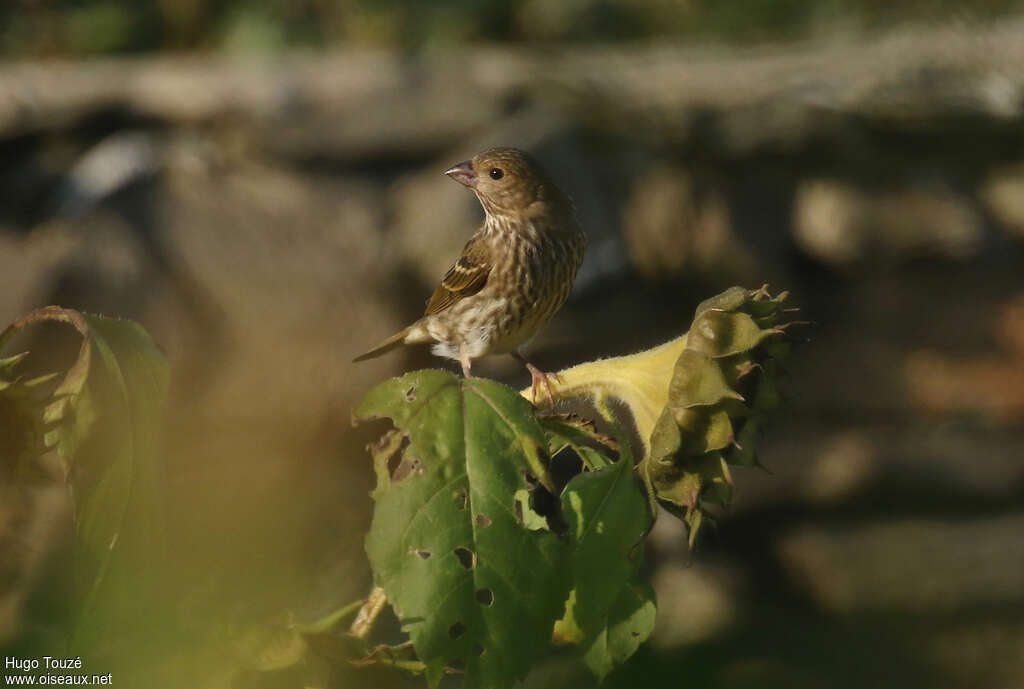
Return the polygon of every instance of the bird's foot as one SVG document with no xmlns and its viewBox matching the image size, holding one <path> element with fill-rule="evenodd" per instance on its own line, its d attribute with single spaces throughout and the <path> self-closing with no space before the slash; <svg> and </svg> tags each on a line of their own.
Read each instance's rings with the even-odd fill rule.
<svg viewBox="0 0 1024 689">
<path fill-rule="evenodd" d="M 556 373 L 546 373 L 529 363 L 524 362 L 532 378 L 532 394 L 534 405 L 537 401 L 537 393 L 540 386 L 544 386 L 550 406 L 553 408 L 555 404 L 555 400 L 552 389 L 551 382 L 553 378 L 558 384 L 562 382 L 561 376 Z"/>
<path fill-rule="evenodd" d="M 464 346 L 460 346 L 459 353 L 459 360 L 464 378 L 469 379 L 472 375 L 472 361 L 467 350 Z"/>
</svg>

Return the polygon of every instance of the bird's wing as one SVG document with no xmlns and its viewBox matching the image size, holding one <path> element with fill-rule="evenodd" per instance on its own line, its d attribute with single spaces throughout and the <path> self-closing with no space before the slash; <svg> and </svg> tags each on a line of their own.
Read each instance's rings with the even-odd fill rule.
<svg viewBox="0 0 1024 689">
<path fill-rule="evenodd" d="M 479 292 L 485 285 L 492 266 L 488 260 L 489 256 L 486 243 L 475 236 L 466 244 L 460 257 L 448 271 L 428 302 L 426 315 L 435 314 L 446 309 L 461 299 Z"/>
</svg>

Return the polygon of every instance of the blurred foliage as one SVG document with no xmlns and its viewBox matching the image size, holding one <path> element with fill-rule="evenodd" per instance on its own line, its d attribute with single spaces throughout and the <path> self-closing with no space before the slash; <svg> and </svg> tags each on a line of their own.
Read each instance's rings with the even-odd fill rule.
<svg viewBox="0 0 1024 689">
<path fill-rule="evenodd" d="M 247 673 L 292 672 L 303 687 L 325 687 L 351 665 L 392 665 L 424 675 L 432 688 L 447 674 L 463 674 L 465 687 L 508 687 L 551 652 L 551 643 L 573 644 L 592 674 L 602 679 L 632 656 L 653 631 L 656 610 L 653 589 L 640 575 L 645 545 L 660 503 L 683 519 L 695 535 L 704 500 L 733 454 L 753 455 L 758 427 L 734 452 L 732 417 L 752 419 L 767 408 L 759 401 L 772 376 L 762 349 L 781 344 L 784 328 L 777 325 L 782 295 L 772 300 L 765 290 L 732 289 L 700 305 L 691 333 L 650 352 L 580 365 L 565 372 L 557 392 L 591 398 L 615 438 L 599 433 L 594 424 L 570 415 L 542 414 L 521 393 L 494 381 L 427 369 L 383 382 L 371 391 L 353 413 L 358 420 L 389 418 L 395 425 L 371 451 L 377 477 L 374 516 L 365 544 L 377 586 L 347 633 L 339 626 L 359 605 L 346 605 L 311 624 L 299 623 L 287 608 L 256 624 L 200 607 L 182 584 L 182 563 L 169 544 L 164 412 L 170 380 L 170 366 L 148 333 L 133 321 L 96 316 L 54 306 L 38 309 L 0 333 L 0 350 L 39 324 L 70 326 L 81 339 L 77 356 L 52 374 L 29 376 L 24 365 L 36 361 L 30 352 L 0 358 L 0 426 L 11 438 L 1 446 L 21 475 L 28 467 L 66 483 L 73 513 L 71 609 L 59 626 L 68 648 L 134 685 L 182 686 L 181 678 L 227 654 L 201 686 L 224 687 Z M 638 388 L 621 385 L 622 378 L 650 377 L 662 409 L 639 466 L 607 400 L 614 396 L 635 407 Z M 387 601 L 412 642 L 370 648 L 368 634 Z M 663 354 L 677 342 L 686 343 L 676 362 Z M 743 388 L 753 399 L 749 408 L 734 388 Z M 714 465 L 707 477 L 701 472 L 709 457 Z M 715 500 L 727 505 L 732 492 Z"/>
<path fill-rule="evenodd" d="M 532 0 L 521 2 L 447 0 L 423 4 L 406 0 L 359 0 L 341 3 L 324 0 L 10 0 L 0 5 L 0 53 L 9 56 L 80 55 L 191 49 L 237 52 L 272 52 L 294 47 L 321 48 L 361 44 L 415 50 L 441 48 L 467 41 L 624 41 L 646 39 L 726 40 L 739 42 L 794 39 L 835 30 L 884 28 L 907 21 L 984 20 L 1004 16 L 1024 8 L 1023 0 L 974 0 L 968 4 L 953 0 L 825 0 L 813 3 L 791 0 Z"/>
<path fill-rule="evenodd" d="M 146 332 L 133 321 L 106 318 L 50 306 L 28 315 L 0 333 L 0 348 L 25 328 L 47 322 L 71 325 L 83 339 L 75 364 L 62 373 L 23 381 L 14 369 L 26 356 L 9 357 L 0 391 L 0 427 L 10 427 L 22 420 L 22 448 L 14 455 L 22 458 L 23 471 L 36 462 L 42 470 L 53 449 L 60 472 L 66 477 L 73 505 L 74 605 L 67 632 L 68 648 L 113 665 L 130 656 L 140 658 L 155 637 L 153 619 L 167 619 L 165 580 L 168 565 L 163 517 L 162 420 L 170 372 L 166 361 Z M 38 380 L 57 382 L 44 404 L 18 391 L 19 385 L 31 392 Z M 23 422 L 35 412 L 36 421 Z"/>
</svg>

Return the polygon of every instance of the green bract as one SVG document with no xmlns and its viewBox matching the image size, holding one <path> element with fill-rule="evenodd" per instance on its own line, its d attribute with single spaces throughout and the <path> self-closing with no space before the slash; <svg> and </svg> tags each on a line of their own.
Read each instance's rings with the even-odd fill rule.
<svg viewBox="0 0 1024 689">
<path fill-rule="evenodd" d="M 752 292 L 735 287 L 699 305 L 684 348 L 676 361 L 668 389 L 668 400 L 651 433 L 648 454 L 639 467 L 658 500 L 672 511 L 679 511 L 689 528 L 692 544 L 703 518 L 702 506 L 709 503 L 726 507 L 732 502 L 732 482 L 728 464 L 752 465 L 756 462 L 754 448 L 765 417 L 779 405 L 776 384 L 777 359 L 785 354 L 788 346 L 783 341 L 785 326 L 779 324 L 785 292 L 772 299 L 764 288 Z"/>
<path fill-rule="evenodd" d="M 784 292 L 772 298 L 765 287 L 754 291 L 735 286 L 699 305 L 688 334 L 641 353 L 585 363 L 561 372 L 553 393 L 556 399 L 587 397 L 599 403 L 606 398 L 620 399 L 629 408 L 646 452 L 638 468 L 653 499 L 687 522 L 691 545 L 704 518 L 703 505 L 729 506 L 733 497 L 729 464 L 754 466 L 756 443 L 768 415 L 778 407 L 780 401 L 776 386 L 779 361 L 789 353 Z M 520 393 L 529 396 L 529 388 Z"/>
</svg>

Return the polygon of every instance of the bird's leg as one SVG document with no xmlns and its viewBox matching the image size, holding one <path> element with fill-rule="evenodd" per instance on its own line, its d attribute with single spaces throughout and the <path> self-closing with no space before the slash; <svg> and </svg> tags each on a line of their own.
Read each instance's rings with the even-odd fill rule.
<svg viewBox="0 0 1024 689">
<path fill-rule="evenodd" d="M 465 345 L 460 345 L 459 352 L 459 358 L 464 378 L 468 378 L 471 377 L 471 359 Z"/>
<path fill-rule="evenodd" d="M 523 354 L 516 350 L 512 355 L 521 362 L 527 369 L 530 373 L 532 378 L 532 395 L 534 403 L 536 403 L 538 388 L 542 383 L 546 391 L 549 403 L 553 409 L 555 401 L 551 385 L 550 379 L 554 378 L 556 381 L 561 382 L 560 376 L 556 373 L 546 373 L 529 363 Z"/>
</svg>

